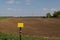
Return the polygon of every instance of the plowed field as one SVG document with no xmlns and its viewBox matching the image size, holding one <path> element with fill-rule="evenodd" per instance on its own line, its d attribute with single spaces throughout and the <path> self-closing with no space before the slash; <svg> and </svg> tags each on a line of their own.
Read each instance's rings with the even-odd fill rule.
<svg viewBox="0 0 60 40">
<path fill-rule="evenodd" d="M 8 18 L 0 20 L 0 32 L 1 32 L 7 33 L 14 34 L 18 35 L 19 33 L 19 28 L 17 26 L 18 21 L 19 22 L 23 22 L 24 24 L 24 28 L 22 28 L 22 33 L 23 35 L 27 35 L 28 37 L 28 35 L 33 36 L 40 36 L 44 37 L 42 36 L 55 37 L 60 37 L 60 19 L 50 18 Z"/>
</svg>

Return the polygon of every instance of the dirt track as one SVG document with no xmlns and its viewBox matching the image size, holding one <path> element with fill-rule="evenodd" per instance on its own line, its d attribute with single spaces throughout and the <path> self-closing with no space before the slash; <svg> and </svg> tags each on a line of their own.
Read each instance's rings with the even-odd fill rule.
<svg viewBox="0 0 60 40">
<path fill-rule="evenodd" d="M 60 19 L 56 19 L 50 18 L 51 19 L 45 18 L 10 18 L 6 19 L 0 20 L 0 31 L 3 32 L 7 33 L 16 34 L 18 35 L 18 31 L 17 24 L 19 22 L 24 22 L 25 27 L 22 29 L 23 33 L 21 34 L 25 35 L 29 35 L 32 36 L 30 35 L 37 36 L 43 36 L 56 37 L 60 37 Z"/>
</svg>

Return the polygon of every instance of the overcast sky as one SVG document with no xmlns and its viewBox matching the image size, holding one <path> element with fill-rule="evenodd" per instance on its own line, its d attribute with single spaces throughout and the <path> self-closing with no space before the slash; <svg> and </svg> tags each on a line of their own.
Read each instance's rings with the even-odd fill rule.
<svg viewBox="0 0 60 40">
<path fill-rule="evenodd" d="M 36 16 L 42 16 L 46 15 L 47 12 L 51 12 L 52 15 L 53 12 L 53 11 L 57 10 L 55 11 L 60 10 L 60 0 L 0 0 L 0 16 L 33 16 L 31 15 Z"/>
</svg>

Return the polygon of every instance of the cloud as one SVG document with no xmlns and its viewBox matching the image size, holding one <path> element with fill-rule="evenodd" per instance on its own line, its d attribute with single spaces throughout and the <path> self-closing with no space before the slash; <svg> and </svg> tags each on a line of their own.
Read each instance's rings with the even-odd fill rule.
<svg viewBox="0 0 60 40">
<path fill-rule="evenodd" d="M 56 8 L 49 8 L 51 9 L 47 8 L 43 8 L 43 11 L 48 11 L 46 10 L 53 11 L 59 11 L 60 9 Z"/>
<path fill-rule="evenodd" d="M 51 11 L 59 11 L 60 9 L 54 8 L 52 8 Z"/>
<path fill-rule="evenodd" d="M 8 4 L 12 4 L 17 3 L 15 4 L 19 3 L 19 1 L 13 0 L 9 0 L 5 2 Z"/>
<path fill-rule="evenodd" d="M 5 2 L 8 4 L 12 4 L 16 1 L 14 0 L 9 0 Z"/>
<path fill-rule="evenodd" d="M 26 4 L 26 5 L 30 5 L 31 4 L 31 0 L 25 0 Z"/>
<path fill-rule="evenodd" d="M 56 8 L 44 8 L 42 9 L 42 13 L 43 13 L 47 14 L 45 13 L 51 13 L 51 14 L 55 12 L 53 11 L 60 11 L 60 9 Z"/>
<path fill-rule="evenodd" d="M 44 13 L 50 13 L 51 11 L 51 9 L 47 8 L 43 8 L 42 11 Z"/>
<path fill-rule="evenodd" d="M 14 9 L 16 8 L 7 8 L 7 12 L 14 13 L 22 13 L 22 9 L 20 8 Z"/>
<path fill-rule="evenodd" d="M 12 8 L 7 8 L 7 11 L 12 12 L 16 12 L 16 9 Z"/>
</svg>

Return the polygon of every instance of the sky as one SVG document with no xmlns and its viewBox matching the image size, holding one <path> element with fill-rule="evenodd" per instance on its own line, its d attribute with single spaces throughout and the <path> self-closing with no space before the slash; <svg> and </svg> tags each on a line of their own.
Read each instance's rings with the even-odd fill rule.
<svg viewBox="0 0 60 40">
<path fill-rule="evenodd" d="M 60 9 L 60 0 L 0 0 L 0 16 L 45 16 L 46 14 L 46 13 L 50 12 L 52 15 L 54 11 L 59 11 Z"/>
</svg>

